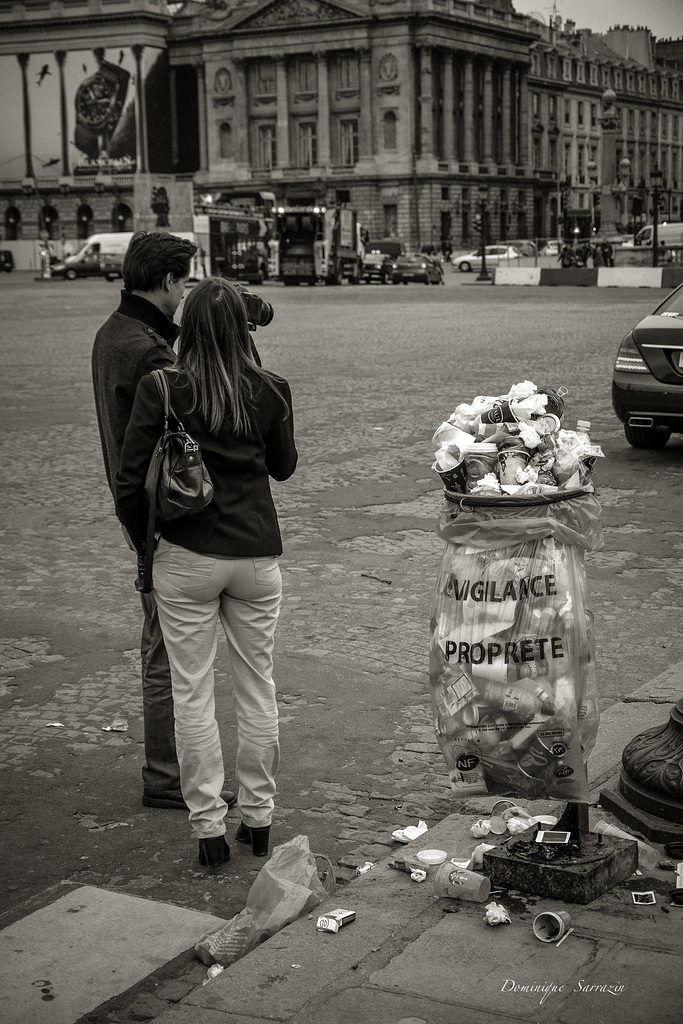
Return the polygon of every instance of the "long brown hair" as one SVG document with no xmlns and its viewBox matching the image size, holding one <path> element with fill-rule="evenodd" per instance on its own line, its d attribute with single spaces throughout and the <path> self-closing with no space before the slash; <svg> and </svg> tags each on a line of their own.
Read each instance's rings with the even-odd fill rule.
<svg viewBox="0 0 683 1024">
<path fill-rule="evenodd" d="M 175 368 L 187 374 L 193 393 L 193 408 L 197 408 L 211 434 L 216 435 L 224 422 L 227 407 L 230 412 L 235 436 L 244 437 L 252 427 L 250 403 L 261 381 L 277 394 L 285 409 L 285 415 L 289 415 L 289 408 L 272 375 L 257 364 L 253 356 L 245 306 L 239 290 L 224 278 L 208 277 L 195 286 L 185 302 L 178 344 L 179 355 Z"/>
</svg>

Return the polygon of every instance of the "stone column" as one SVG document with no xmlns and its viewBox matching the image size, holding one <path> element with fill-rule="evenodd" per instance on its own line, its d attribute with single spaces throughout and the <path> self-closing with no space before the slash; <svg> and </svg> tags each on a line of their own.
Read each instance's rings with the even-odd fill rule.
<svg viewBox="0 0 683 1024">
<path fill-rule="evenodd" d="M 330 145 L 330 121 L 329 98 L 329 81 L 327 52 L 317 53 L 318 96 L 317 153 L 317 163 L 321 166 L 328 166 L 331 158 Z"/>
<path fill-rule="evenodd" d="M 420 119 L 421 123 L 420 156 L 424 158 L 433 156 L 433 133 L 432 110 L 433 105 L 432 86 L 432 48 L 428 46 L 419 46 L 420 72 Z"/>
<path fill-rule="evenodd" d="M 147 144 L 147 127 L 145 94 L 142 65 L 142 55 L 145 45 L 135 44 L 132 48 L 136 64 L 136 163 L 138 173 L 147 173 L 148 167 Z"/>
<path fill-rule="evenodd" d="M 373 154 L 372 125 L 371 61 L 371 53 L 369 49 L 361 49 L 359 53 L 360 87 L 360 113 L 359 136 L 359 159 L 371 158 Z"/>
<path fill-rule="evenodd" d="M 519 164 L 526 167 L 529 162 L 529 99 L 527 74 L 525 69 L 520 75 L 518 131 L 519 131 Z"/>
<path fill-rule="evenodd" d="M 493 162 L 493 67 L 491 61 L 486 61 L 484 72 L 484 100 L 483 104 L 484 134 L 484 150 L 483 154 L 484 162 L 489 163 Z"/>
<path fill-rule="evenodd" d="M 465 59 L 464 74 L 463 117 L 464 139 L 464 147 L 463 158 L 465 162 L 470 163 L 474 160 L 474 96 L 473 63 L 472 58 L 468 55 Z"/>
<path fill-rule="evenodd" d="M 70 172 L 68 150 L 68 125 L 66 96 L 64 72 L 64 66 L 67 54 L 66 50 L 60 50 L 55 52 L 55 57 L 59 71 L 60 120 L 61 158 L 62 168 L 61 172 L 63 176 L 68 176 Z"/>
<path fill-rule="evenodd" d="M 22 76 L 23 123 L 24 130 L 25 168 L 25 176 L 31 178 L 34 176 L 32 160 L 32 144 L 31 115 L 28 91 L 27 70 L 29 58 L 29 54 L 25 53 L 19 53 L 17 58 L 21 68 Z"/>
<path fill-rule="evenodd" d="M 198 120 L 200 171 L 207 171 L 209 166 L 208 151 L 208 137 L 206 83 L 206 71 L 204 63 L 201 59 L 194 63 L 197 80 L 197 98 Z"/>
<path fill-rule="evenodd" d="M 454 52 L 449 50 L 444 53 L 443 119 L 444 158 L 449 161 L 455 158 L 454 104 Z"/>
<path fill-rule="evenodd" d="M 511 160 L 511 128 L 512 120 L 511 115 L 512 111 L 511 104 L 511 70 L 509 64 L 505 64 L 503 69 L 502 88 L 502 148 L 501 155 L 503 164 L 509 164 Z"/>
<path fill-rule="evenodd" d="M 234 116 L 232 126 L 234 145 L 233 157 L 237 163 L 249 163 L 250 159 L 249 152 L 249 125 L 246 60 L 238 58 L 232 58 L 233 70 Z"/>
<path fill-rule="evenodd" d="M 176 169 L 178 161 L 178 135 L 177 112 L 177 94 L 176 67 L 171 65 L 170 70 L 169 90 L 170 96 L 170 125 L 171 147 L 171 168 Z"/>
<path fill-rule="evenodd" d="M 277 136 L 277 167 L 290 167 L 289 126 L 288 97 L 286 60 L 284 56 L 276 56 L 277 120 L 276 132 Z"/>
</svg>

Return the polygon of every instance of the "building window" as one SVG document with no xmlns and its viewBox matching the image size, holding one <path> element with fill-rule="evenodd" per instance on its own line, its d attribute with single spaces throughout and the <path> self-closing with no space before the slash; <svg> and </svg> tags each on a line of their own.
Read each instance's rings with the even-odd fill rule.
<svg viewBox="0 0 683 1024">
<path fill-rule="evenodd" d="M 568 99 L 564 99 L 564 121 L 565 125 L 571 125 L 571 101 Z"/>
<path fill-rule="evenodd" d="M 531 75 L 540 75 L 540 68 L 539 55 L 535 53 L 531 53 Z"/>
<path fill-rule="evenodd" d="M 676 79 L 672 81 L 672 99 L 678 99 L 679 95 L 679 81 Z"/>
<path fill-rule="evenodd" d="M 577 110 L 577 123 L 580 128 L 584 125 L 584 101 L 578 101 Z"/>
<path fill-rule="evenodd" d="M 276 128 L 274 124 L 266 124 L 258 126 L 258 167 L 261 169 L 269 169 L 276 166 L 277 159 L 276 142 Z"/>
<path fill-rule="evenodd" d="M 554 55 L 547 55 L 547 71 L 548 77 L 555 78 L 556 76 L 556 59 Z"/>
<path fill-rule="evenodd" d="M 10 205 L 5 211 L 4 217 L 5 233 L 6 240 L 11 241 L 18 240 L 19 236 L 21 218 L 21 214 L 19 210 L 16 206 Z M 92 211 L 90 211 L 90 220 L 92 220 Z M 79 237 L 88 237 L 79 235 Z"/>
<path fill-rule="evenodd" d="M 571 173 L 571 143 L 565 143 L 564 148 L 564 158 L 563 173 L 564 177 L 568 179 Z"/>
<path fill-rule="evenodd" d="M 646 76 L 643 74 L 638 74 L 638 89 L 639 93 L 644 94 L 646 91 Z"/>
<path fill-rule="evenodd" d="M 563 79 L 566 81 L 572 81 L 572 64 L 571 59 L 563 59 Z"/>
<path fill-rule="evenodd" d="M 631 135 L 635 133 L 635 111 L 632 109 L 628 109 L 628 131 Z"/>
<path fill-rule="evenodd" d="M 359 80 L 358 63 L 358 59 L 355 55 L 343 55 L 338 58 L 338 66 L 339 88 L 344 89 L 357 89 Z"/>
<path fill-rule="evenodd" d="M 550 169 L 553 174 L 557 174 L 557 141 L 554 139 L 549 139 L 549 151 Z"/>
<path fill-rule="evenodd" d="M 602 86 L 607 89 L 610 85 L 610 70 L 606 67 L 602 67 Z"/>
<path fill-rule="evenodd" d="M 267 60 L 258 62 L 257 69 L 257 91 L 258 95 L 274 95 L 276 91 L 275 76 L 275 67 L 273 61 Z"/>
<path fill-rule="evenodd" d="M 595 128 L 597 125 L 597 108 L 596 104 L 591 103 L 590 108 L 590 124 L 591 128 Z"/>
<path fill-rule="evenodd" d="M 674 139 L 678 139 L 678 124 L 679 120 L 677 115 L 673 115 L 672 120 L 672 134 Z"/>
<path fill-rule="evenodd" d="M 541 170 L 541 142 L 540 138 L 533 137 L 533 170 Z"/>
<path fill-rule="evenodd" d="M 585 64 L 582 62 L 577 62 L 576 69 L 576 74 L 577 82 L 584 83 L 585 81 Z"/>
<path fill-rule="evenodd" d="M 307 168 L 313 167 L 317 165 L 317 127 L 315 122 L 299 123 L 299 166 Z"/>
<path fill-rule="evenodd" d="M 623 75 L 621 69 L 613 69 L 614 81 L 614 85 L 615 89 L 622 89 L 623 85 Z"/>
<path fill-rule="evenodd" d="M 317 92 L 317 65 L 314 59 L 300 59 L 298 62 L 298 90 L 301 92 Z"/>
<path fill-rule="evenodd" d="M 386 111 L 383 117 L 383 142 L 385 150 L 396 150 L 397 146 L 397 121 L 396 114 L 392 111 Z"/>
<path fill-rule="evenodd" d="M 441 202 L 449 202 L 449 186 L 441 186 Z"/>
<path fill-rule="evenodd" d="M 533 92 L 531 95 L 532 101 L 532 114 L 534 118 L 538 118 L 540 110 L 540 97 L 538 93 Z"/>
<path fill-rule="evenodd" d="M 661 132 L 662 138 L 668 138 L 668 127 L 669 117 L 665 114 L 661 114 Z"/>
<path fill-rule="evenodd" d="M 655 97 L 657 96 L 657 79 L 653 76 L 650 80 L 650 94 Z"/>
<path fill-rule="evenodd" d="M 342 120 L 340 123 L 340 148 L 341 164 L 345 166 L 350 166 L 356 164 L 358 160 L 358 122 L 355 118 L 351 120 Z"/>
<path fill-rule="evenodd" d="M 634 91 L 635 87 L 635 77 L 633 72 L 627 72 L 627 89 L 630 91 Z"/>
<path fill-rule="evenodd" d="M 549 96 L 549 117 L 551 121 L 557 121 L 557 97 L 553 95 Z"/>
<path fill-rule="evenodd" d="M 590 65 L 589 76 L 590 84 L 597 86 L 598 84 L 598 69 L 596 65 Z"/>
<path fill-rule="evenodd" d="M 219 127 L 219 153 L 221 159 L 230 159 L 232 156 L 232 136 L 231 125 L 225 121 Z"/>
<path fill-rule="evenodd" d="M 579 145 L 578 150 L 578 176 L 580 184 L 584 184 L 586 180 L 585 163 L 585 148 L 583 145 Z"/>
</svg>

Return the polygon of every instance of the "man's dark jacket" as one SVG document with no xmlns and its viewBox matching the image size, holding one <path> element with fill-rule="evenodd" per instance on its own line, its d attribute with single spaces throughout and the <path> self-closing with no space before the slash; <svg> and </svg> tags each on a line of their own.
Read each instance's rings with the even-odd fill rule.
<svg viewBox="0 0 683 1024">
<path fill-rule="evenodd" d="M 122 291 L 120 305 L 96 334 L 92 355 L 92 373 L 96 408 L 107 479 L 113 493 L 115 476 L 118 470 L 125 432 L 129 421 L 138 384 L 141 378 L 156 368 L 162 368 L 176 362 L 172 347 L 179 328 L 152 303 L 139 296 Z"/>
</svg>

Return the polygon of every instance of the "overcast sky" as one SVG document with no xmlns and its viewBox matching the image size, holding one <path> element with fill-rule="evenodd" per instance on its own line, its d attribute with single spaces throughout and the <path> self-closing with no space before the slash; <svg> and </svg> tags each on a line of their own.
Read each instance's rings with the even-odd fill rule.
<svg viewBox="0 0 683 1024">
<path fill-rule="evenodd" d="M 556 0 L 555 4 L 550 0 L 513 0 L 513 5 L 518 13 L 539 13 L 546 24 L 554 9 L 564 19 L 575 20 L 577 28 L 590 28 L 596 32 L 603 32 L 616 25 L 646 26 L 659 38 L 683 38 L 683 0 L 603 0 L 599 3 L 594 0 Z"/>
</svg>

